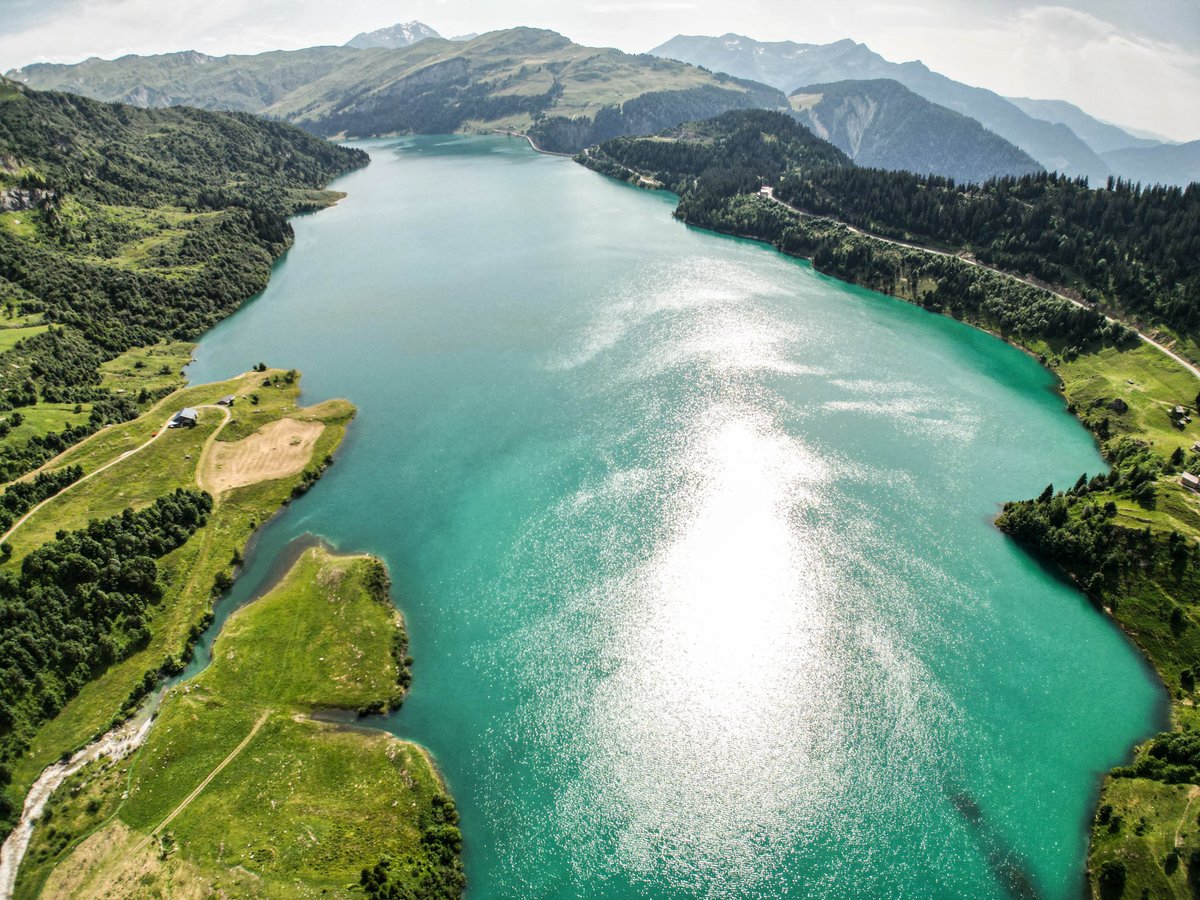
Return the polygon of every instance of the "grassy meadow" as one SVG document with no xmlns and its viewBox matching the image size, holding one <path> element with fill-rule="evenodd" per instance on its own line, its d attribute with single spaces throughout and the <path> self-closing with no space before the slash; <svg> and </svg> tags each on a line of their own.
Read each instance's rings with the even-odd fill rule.
<svg viewBox="0 0 1200 900">
<path fill-rule="evenodd" d="M 385 733 L 317 721 L 313 712 L 367 706 L 396 697 L 407 665 L 394 649 L 404 642 L 403 624 L 391 603 L 382 564 L 369 557 L 340 557 L 316 547 L 304 553 L 274 589 L 230 618 L 214 646 L 213 663 L 196 678 L 171 690 L 145 746 L 131 762 L 80 774 L 70 790 L 59 792 L 51 819 L 67 826 L 75 837 L 63 845 L 62 835 L 40 832 L 16 896 L 98 896 L 111 891 L 127 897 L 228 895 L 233 896 L 300 897 L 342 892 L 357 883 L 361 870 L 389 856 L 416 886 L 444 866 L 428 834 L 439 821 L 444 802 L 440 780 L 424 752 Z M 458 867 L 455 858 L 442 874 L 453 879 Z M 114 806 L 112 799 L 120 786 L 128 797 Z M 206 789 L 195 790 L 216 772 Z"/>
<path fill-rule="evenodd" d="M 231 573 L 235 552 L 240 552 L 253 532 L 287 502 L 303 479 L 302 474 L 240 487 L 220 496 L 206 526 L 158 563 L 164 598 L 152 608 L 147 623 L 152 636 L 144 648 L 102 671 L 52 719 L 32 733 L 28 752 L 14 764 L 12 796 L 20 797 L 46 765 L 81 746 L 127 713 L 127 700 L 140 688 L 147 673 L 157 673 L 166 662 L 183 655 L 212 606 L 216 578 Z M 197 487 L 196 474 L 206 444 L 214 438 L 224 415 L 218 408 L 202 408 L 198 427 L 162 430 L 169 416 L 185 405 L 203 407 L 230 393 L 241 394 L 264 377 L 257 373 L 226 382 L 185 388 L 161 400 L 136 420 L 104 429 L 54 459 L 46 468 L 52 470 L 72 464 L 81 465 L 86 475 L 117 459 L 116 463 L 81 485 L 65 490 L 40 509 L 8 539 L 14 552 L 6 565 L 14 568 L 29 551 L 54 537 L 55 531 L 80 527 L 92 519 L 119 514 L 124 508 L 145 506 L 178 487 Z M 347 402 L 333 401 L 322 405 L 318 414 L 325 426 L 312 455 L 317 461 L 334 452 L 355 409 Z M 287 383 L 282 379 L 269 392 L 276 419 L 296 410 L 299 380 Z M 139 452 L 120 458 L 148 441 L 156 430 L 161 435 Z"/>
</svg>

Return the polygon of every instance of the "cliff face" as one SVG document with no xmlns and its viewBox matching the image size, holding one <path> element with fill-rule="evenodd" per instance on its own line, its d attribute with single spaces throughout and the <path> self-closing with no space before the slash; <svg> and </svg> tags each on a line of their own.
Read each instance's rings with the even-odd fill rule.
<svg viewBox="0 0 1200 900">
<path fill-rule="evenodd" d="M 22 211 L 40 208 L 56 199 L 57 195 L 54 191 L 45 189 L 11 187 L 13 188 L 0 189 L 0 212 Z"/>
</svg>

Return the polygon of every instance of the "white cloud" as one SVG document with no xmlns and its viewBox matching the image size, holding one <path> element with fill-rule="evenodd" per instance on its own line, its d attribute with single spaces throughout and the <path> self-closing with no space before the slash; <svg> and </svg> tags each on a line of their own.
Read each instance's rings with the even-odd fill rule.
<svg viewBox="0 0 1200 900">
<path fill-rule="evenodd" d="M 925 39 L 921 42 L 910 27 L 894 26 L 865 41 L 889 58 L 917 57 L 916 48 L 924 44 L 919 56 L 930 68 L 957 79 L 989 88 L 1005 95 L 1069 100 L 1096 117 L 1134 127 L 1150 129 L 1184 141 L 1200 137 L 1200 51 L 1133 33 L 1087 12 L 1062 6 L 1027 6 L 1008 16 L 993 16 L 982 22 L 965 22 L 960 19 L 919 25 Z"/>
<path fill-rule="evenodd" d="M 637 2 L 588 4 L 585 8 L 588 12 L 604 14 L 617 13 L 644 12 L 689 11 L 697 9 L 696 3 L 688 2 L 655 2 L 651 0 L 648 2 Z"/>
</svg>

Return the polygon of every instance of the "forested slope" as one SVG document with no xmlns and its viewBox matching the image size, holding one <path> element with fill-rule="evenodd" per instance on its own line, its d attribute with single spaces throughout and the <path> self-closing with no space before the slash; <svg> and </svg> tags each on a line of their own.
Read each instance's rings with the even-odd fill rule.
<svg viewBox="0 0 1200 900">
<path fill-rule="evenodd" d="M 14 320 L 52 326 L 22 339 L 0 356 L 0 412 L 50 403 L 90 404 L 91 418 L 64 433 L 35 435 L 33 440 L 0 442 L 0 481 L 9 480 L 105 423 L 129 418 L 154 397 L 122 396 L 101 387 L 100 365 L 132 347 L 196 337 L 265 286 L 273 260 L 291 243 L 288 215 L 328 204 L 334 197 L 320 189 L 338 174 L 366 163 L 365 153 L 332 145 L 290 126 L 249 116 L 187 109 L 148 110 L 97 102 L 73 95 L 35 91 L 0 80 L 0 309 Z"/>
<path fill-rule="evenodd" d="M 778 114 L 733 112 L 706 125 L 687 125 L 652 140 L 622 139 L 603 144 L 584 161 L 601 169 L 606 164 L 650 174 L 682 195 L 679 214 L 689 222 L 725 230 L 744 230 L 777 242 L 782 236 L 769 207 L 756 206 L 759 222 L 726 222 L 739 196 L 753 194 L 762 183 L 774 184 L 776 197 L 813 215 L 828 217 L 879 235 L 967 254 L 990 265 L 1077 291 L 1082 298 L 1140 323 L 1163 327 L 1190 339 L 1200 330 L 1200 186 L 1142 188 L 1113 178 L 1101 189 L 1090 189 L 1083 180 L 1043 173 L 962 184 L 946 178 L 865 168 L 815 154 L 810 142 L 803 157 L 777 151 L 783 141 L 799 147 L 795 124 Z M 831 239 L 805 255 L 833 253 L 835 241 Z"/>
</svg>

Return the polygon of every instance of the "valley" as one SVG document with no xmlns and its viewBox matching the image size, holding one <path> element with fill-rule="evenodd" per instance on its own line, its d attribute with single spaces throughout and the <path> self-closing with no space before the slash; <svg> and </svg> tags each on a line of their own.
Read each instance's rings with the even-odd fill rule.
<svg viewBox="0 0 1200 900">
<path fill-rule="evenodd" d="M 361 30 L 344 44 L 222 55 L 197 50 L 21 65 L 0 78 L 0 827 L 0 897 L 611 897 L 939 895 L 1008 898 L 1187 896 L 1200 876 L 1195 702 L 1200 676 L 1200 375 L 1200 213 L 1189 144 L 1125 130 L 1064 101 L 1002 96 L 843 39 L 826 44 L 678 35 L 646 54 L 584 45 L 547 28 L 521 26 L 460 35 L 409 22 Z"/>
</svg>

